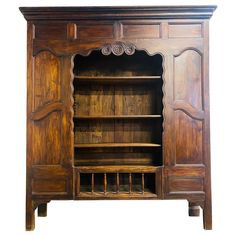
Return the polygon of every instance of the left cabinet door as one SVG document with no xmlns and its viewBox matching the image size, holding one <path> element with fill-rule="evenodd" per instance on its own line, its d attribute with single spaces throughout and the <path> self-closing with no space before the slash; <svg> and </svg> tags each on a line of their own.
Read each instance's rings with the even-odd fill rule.
<svg viewBox="0 0 236 236">
<path fill-rule="evenodd" d="M 30 56 L 28 63 L 28 78 L 27 91 L 28 99 L 27 114 L 28 118 L 27 127 L 27 169 L 28 189 L 34 198 L 64 199 L 68 199 L 72 198 L 72 159 L 73 155 L 72 132 L 72 96 L 71 92 L 70 57 L 57 56 L 49 51 L 42 51 L 34 56 Z"/>
</svg>

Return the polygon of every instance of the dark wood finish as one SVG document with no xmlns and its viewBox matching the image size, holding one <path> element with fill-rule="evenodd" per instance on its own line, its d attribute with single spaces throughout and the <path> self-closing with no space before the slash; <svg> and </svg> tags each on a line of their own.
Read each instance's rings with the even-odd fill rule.
<svg viewBox="0 0 236 236">
<path fill-rule="evenodd" d="M 119 166 L 120 165 L 112 166 L 103 166 L 99 165 L 101 166 L 82 166 L 78 167 L 79 171 L 82 173 L 101 173 L 105 172 L 110 173 L 114 172 L 123 173 L 130 173 L 128 172 L 137 173 L 141 172 L 144 173 L 153 173 L 160 167 L 152 166 L 140 166 L 136 165 L 134 166 L 130 165 L 126 166 L 125 165 Z"/>
<path fill-rule="evenodd" d="M 74 76 L 75 82 L 82 84 L 83 82 L 84 84 L 89 82 L 99 84 L 109 84 L 120 83 L 133 84 L 146 82 L 147 83 L 151 83 L 156 81 L 161 78 L 160 77 L 160 76 L 119 76 Z"/>
<path fill-rule="evenodd" d="M 189 216 L 199 216 L 200 214 L 200 208 L 198 204 L 191 202 L 189 202 Z"/>
<path fill-rule="evenodd" d="M 92 115 L 90 116 L 74 116 L 74 119 L 153 119 L 163 117 L 160 115 L 109 115 L 103 116 L 105 115 L 96 116 L 92 116 Z"/>
<path fill-rule="evenodd" d="M 192 6 L 145 6 L 137 7 L 139 6 L 121 7 L 84 7 L 21 7 L 20 9 L 27 21 L 28 20 L 44 20 L 42 19 L 51 20 L 97 20 L 98 18 L 102 20 L 133 19 L 173 19 L 209 19 L 212 15 L 213 11 L 215 10 L 216 6 L 209 5 L 195 6 L 197 5 Z"/>
<path fill-rule="evenodd" d="M 39 205 L 38 208 L 38 216 L 41 217 L 46 217 L 47 215 L 47 203 L 43 203 Z"/>
<path fill-rule="evenodd" d="M 210 155 L 209 86 L 209 20 L 217 6 L 145 6 L 141 7 L 24 7 L 20 9 L 27 21 L 27 145 L 26 230 L 34 230 L 35 208 L 40 216 L 47 216 L 47 204 L 50 200 L 115 199 L 186 199 L 189 203 L 189 216 L 199 216 L 199 207 L 203 208 L 203 221 L 205 229 L 212 229 Z"/>
<path fill-rule="evenodd" d="M 124 147 L 158 147 L 162 146 L 160 144 L 148 143 L 91 143 L 93 144 L 89 143 L 90 144 L 84 143 L 86 144 L 74 144 L 74 147 L 77 148 L 100 148 L 100 147 L 104 148 L 108 147 L 106 148 Z"/>
</svg>

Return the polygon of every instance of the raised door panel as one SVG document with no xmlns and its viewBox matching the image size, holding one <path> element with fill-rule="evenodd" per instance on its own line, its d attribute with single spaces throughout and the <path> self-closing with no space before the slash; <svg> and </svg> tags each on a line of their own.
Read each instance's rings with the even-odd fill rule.
<svg viewBox="0 0 236 236">
<path fill-rule="evenodd" d="M 34 82 L 33 86 L 34 96 L 34 107 L 33 109 L 34 111 L 39 108 L 51 102 L 55 102 L 60 100 L 60 81 L 61 83 L 60 74 L 60 60 L 55 56 L 49 52 L 45 51 L 40 53 L 35 57 L 34 74 Z"/>
<path fill-rule="evenodd" d="M 33 131 L 33 147 L 32 164 L 53 165 L 60 164 L 61 160 L 61 142 L 62 128 L 61 130 L 62 115 L 60 111 L 55 111 L 46 116 L 45 118 L 34 122 Z"/>
<path fill-rule="evenodd" d="M 197 22 L 193 23 L 194 22 L 186 23 L 178 23 L 174 22 L 176 23 L 169 23 L 169 38 L 201 38 L 203 34 L 203 30 L 202 23 Z"/>
<path fill-rule="evenodd" d="M 32 79 L 28 84 L 28 93 L 32 98 L 32 100 L 28 119 L 30 120 L 29 135 L 31 135 L 29 139 L 31 141 L 26 145 L 30 146 L 30 158 L 31 174 L 32 192 L 33 196 L 53 196 L 57 199 L 58 196 L 67 198 L 67 196 L 71 194 L 72 178 L 72 173 L 70 170 L 69 172 L 72 155 L 70 141 L 72 137 L 70 130 L 71 125 L 70 116 L 70 104 L 72 106 L 68 101 L 72 103 L 72 99 L 68 95 L 70 91 L 70 63 L 69 65 L 70 58 L 66 59 L 62 57 L 58 57 L 47 51 L 42 51 L 33 58 L 33 70 Z M 47 172 L 47 177 L 46 179 L 44 173 Z M 37 170 L 37 176 L 35 173 L 35 167 Z"/>
<path fill-rule="evenodd" d="M 185 113 L 183 111 L 177 110 L 175 113 L 175 134 L 174 132 L 176 144 L 175 149 L 175 164 L 201 164 L 202 162 L 203 150 L 203 122 L 200 120 L 196 120 L 189 116 Z"/>
<path fill-rule="evenodd" d="M 145 24 L 141 22 L 135 22 L 135 23 L 127 21 L 122 23 L 122 28 L 123 38 L 128 39 L 153 39 L 160 38 L 161 36 L 160 23 L 151 23 L 147 21 Z"/>
<path fill-rule="evenodd" d="M 55 22 L 51 23 L 48 21 L 44 22 L 36 22 L 34 25 L 34 35 L 35 39 L 44 40 L 57 40 L 61 39 L 62 40 L 67 39 L 67 33 L 68 35 L 67 28 L 67 24 L 63 22 L 57 23 Z"/>
<path fill-rule="evenodd" d="M 99 24 L 83 25 L 79 25 L 77 29 L 77 38 L 81 40 L 101 39 L 115 38 L 114 37 L 114 27 L 113 23 L 107 24 Z"/>
<path fill-rule="evenodd" d="M 189 49 L 178 55 L 174 57 L 174 102 L 182 102 L 186 104 L 191 106 L 198 111 L 202 111 L 202 68 L 201 64 L 202 58 L 200 54 L 196 50 Z"/>
</svg>

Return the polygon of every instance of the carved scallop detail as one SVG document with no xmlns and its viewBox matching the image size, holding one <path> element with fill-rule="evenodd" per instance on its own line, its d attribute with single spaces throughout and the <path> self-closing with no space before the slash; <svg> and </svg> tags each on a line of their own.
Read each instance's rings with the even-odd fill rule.
<svg viewBox="0 0 236 236">
<path fill-rule="evenodd" d="M 128 44 L 130 45 L 125 45 L 124 49 L 126 54 L 129 55 L 133 55 L 135 52 L 135 46 L 132 44 Z"/>
<path fill-rule="evenodd" d="M 108 44 L 104 46 L 101 50 L 102 54 L 105 55 L 110 55 L 112 53 L 117 56 L 120 56 L 124 54 L 125 52 L 128 55 L 133 55 L 135 51 L 136 47 L 132 44 L 126 44 L 122 42 L 117 42 L 113 44 Z"/>
<path fill-rule="evenodd" d="M 125 50 L 124 49 L 125 45 L 121 43 L 117 43 L 112 45 L 111 44 L 111 49 L 113 54 L 117 56 L 119 56 L 123 54 Z"/>
<path fill-rule="evenodd" d="M 105 55 L 110 55 L 111 53 L 111 45 L 105 45 L 101 50 L 102 54 Z"/>
</svg>

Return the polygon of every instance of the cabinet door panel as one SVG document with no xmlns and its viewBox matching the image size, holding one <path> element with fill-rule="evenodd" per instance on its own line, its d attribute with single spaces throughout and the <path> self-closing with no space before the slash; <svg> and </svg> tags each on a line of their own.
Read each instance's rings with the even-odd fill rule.
<svg viewBox="0 0 236 236">
<path fill-rule="evenodd" d="M 202 77 L 202 56 L 196 50 L 189 49 L 174 57 L 173 83 L 174 85 L 173 103 L 174 121 L 174 134 L 175 148 L 174 153 L 175 159 L 173 164 L 202 164 L 203 150 L 203 128 L 204 130 L 203 122 L 204 118 L 203 103 L 203 95 L 202 88 L 203 84 Z"/>
<path fill-rule="evenodd" d="M 171 117 L 171 134 L 168 135 L 171 139 L 171 144 L 170 146 L 172 155 L 166 160 L 165 183 L 166 198 L 176 197 L 189 198 L 193 196 L 191 194 L 195 193 L 199 195 L 200 199 L 204 199 L 204 177 L 200 172 L 199 175 L 192 174 L 196 172 L 196 168 L 201 168 L 201 172 L 205 171 L 204 161 L 205 149 L 205 144 L 204 140 L 205 136 L 205 114 L 204 107 L 205 103 L 204 98 L 204 93 L 203 60 L 203 56 L 198 50 L 191 48 L 187 48 L 177 55 L 173 55 L 172 60 L 172 88 L 173 94 L 169 94 L 173 99 L 170 113 Z"/>
<path fill-rule="evenodd" d="M 28 96 L 32 98 L 29 104 L 28 109 L 28 157 L 27 164 L 32 168 L 27 170 L 31 173 L 32 191 L 33 195 L 43 195 L 54 194 L 57 200 L 57 196 L 64 196 L 66 197 L 71 194 L 72 172 L 68 171 L 71 167 L 70 165 L 72 157 L 71 144 L 72 135 L 70 131 L 71 126 L 70 117 L 70 102 L 73 100 L 68 96 L 71 91 L 70 88 L 70 58 L 58 57 L 47 51 L 42 51 L 33 58 L 33 68 L 32 79 L 28 81 Z M 37 175 L 35 175 L 33 169 L 40 166 L 43 168 L 39 169 Z M 50 173 L 47 179 L 45 179 L 43 173 L 46 171 Z M 52 183 L 57 183 L 59 184 L 52 185 Z M 60 173 L 66 173 L 63 175 Z"/>
</svg>

